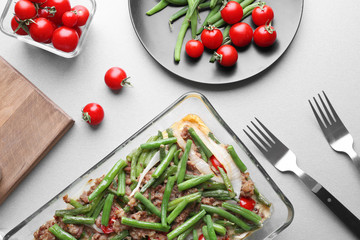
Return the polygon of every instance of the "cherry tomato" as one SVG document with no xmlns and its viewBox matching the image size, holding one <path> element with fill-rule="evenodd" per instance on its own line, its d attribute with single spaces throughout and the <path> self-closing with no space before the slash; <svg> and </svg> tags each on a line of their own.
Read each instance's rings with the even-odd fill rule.
<svg viewBox="0 0 360 240">
<path fill-rule="evenodd" d="M 256 203 L 254 199 L 250 198 L 241 197 L 240 200 L 239 205 L 242 207 L 251 211 L 254 209 Z"/>
<path fill-rule="evenodd" d="M 126 81 L 130 78 L 128 76 L 127 78 L 126 72 L 122 69 L 118 67 L 111 67 L 106 73 L 104 79 L 106 84 L 110 89 L 117 90 L 121 89 L 123 86 L 127 85 L 131 85 L 130 82 Z"/>
<path fill-rule="evenodd" d="M 33 18 L 36 16 L 37 12 L 34 4 L 28 0 L 19 0 L 15 5 L 15 10 L 14 8 L 15 14 L 20 20 L 24 20 Z"/>
<path fill-rule="evenodd" d="M 27 32 L 23 29 L 26 29 L 28 32 L 28 27 L 24 24 L 26 23 L 21 22 L 21 21 L 18 17 L 14 16 L 11 21 L 11 27 L 14 32 L 19 35 L 27 35 Z"/>
<path fill-rule="evenodd" d="M 233 44 L 236 46 L 240 47 L 244 47 L 250 44 L 252 40 L 253 35 L 253 31 L 249 24 L 242 22 L 234 24 L 230 29 L 229 34 L 229 35 Z"/>
<path fill-rule="evenodd" d="M 203 234 L 201 234 L 198 239 L 199 240 L 205 240 L 205 238 Z"/>
<path fill-rule="evenodd" d="M 73 30 L 74 28 L 77 33 L 79 37 L 79 39 L 80 39 L 82 32 L 82 31 L 78 26 L 74 26 L 76 27 L 73 27 Z"/>
<path fill-rule="evenodd" d="M 105 234 L 109 234 L 113 232 L 114 232 L 113 225 L 116 220 L 116 218 L 114 215 L 113 217 L 109 219 L 108 226 L 101 225 L 101 229 Z"/>
<path fill-rule="evenodd" d="M 217 160 L 217 159 L 213 154 L 210 158 L 210 160 L 213 166 L 214 166 L 218 171 L 220 167 L 221 168 L 227 173 L 224 167 L 221 163 L 221 162 Z"/>
<path fill-rule="evenodd" d="M 222 19 L 227 23 L 230 24 L 234 24 L 238 22 L 242 19 L 243 15 L 243 10 L 241 6 L 238 2 L 233 1 L 229 1 L 224 8 L 220 11 Z"/>
<path fill-rule="evenodd" d="M 31 24 L 29 29 L 30 35 L 34 41 L 41 42 L 47 42 L 50 40 L 51 40 L 53 33 L 55 29 L 54 26 L 48 19 L 44 18 L 38 18 L 33 21 L 35 22 Z"/>
<path fill-rule="evenodd" d="M 78 5 L 72 8 L 72 10 L 73 12 L 74 10 L 78 17 L 78 19 L 77 26 L 81 26 L 85 25 L 87 21 L 89 16 L 89 12 L 87 8 L 81 5 Z"/>
<path fill-rule="evenodd" d="M 204 46 L 199 40 L 195 40 L 193 39 L 191 40 L 190 40 L 186 43 L 185 48 L 186 52 L 190 57 L 195 58 L 199 58 L 202 54 L 204 50 Z"/>
<path fill-rule="evenodd" d="M 56 11 L 53 17 L 50 19 L 58 25 L 60 25 L 62 22 L 62 17 L 64 13 L 71 10 L 71 6 L 69 0 L 48 0 L 43 4 L 40 6 L 43 8 L 55 8 Z"/>
<path fill-rule="evenodd" d="M 236 50 L 233 46 L 229 45 L 224 45 L 220 47 L 216 52 L 219 57 L 218 61 L 220 64 L 221 65 L 227 67 L 233 66 L 236 62 L 238 58 L 238 54 Z"/>
<path fill-rule="evenodd" d="M 51 14 L 49 13 L 48 9 L 41 8 L 39 9 L 38 10 L 38 17 L 48 18 Z"/>
<path fill-rule="evenodd" d="M 78 20 L 78 17 L 76 13 L 72 11 L 68 11 L 64 13 L 62 17 L 62 21 L 63 25 L 69 27 L 73 27 L 77 24 Z"/>
<path fill-rule="evenodd" d="M 271 7 L 267 5 L 263 4 L 254 9 L 252 12 L 252 19 L 255 25 L 259 26 L 264 25 L 269 23 L 273 20 L 274 16 L 274 13 Z"/>
<path fill-rule="evenodd" d="M 273 45 L 276 40 L 277 34 L 275 29 L 270 24 L 268 25 L 263 25 L 258 27 L 254 32 L 254 43 L 260 47 L 268 47 L 272 45 Z"/>
<path fill-rule="evenodd" d="M 97 125 L 101 123 L 104 117 L 104 111 L 100 104 L 94 103 L 88 103 L 82 110 L 82 118 L 91 125 Z"/>
<path fill-rule="evenodd" d="M 77 33 L 74 29 L 64 26 L 63 26 L 56 29 L 53 34 L 52 41 L 55 48 L 65 52 L 71 52 L 75 50 L 77 46 L 79 39 L 79 37 Z"/>
<path fill-rule="evenodd" d="M 211 27 L 207 27 L 202 31 L 201 35 L 201 39 L 203 44 L 206 48 L 214 50 L 221 46 L 223 40 L 223 36 L 221 31 L 219 29 L 209 26 Z"/>
</svg>

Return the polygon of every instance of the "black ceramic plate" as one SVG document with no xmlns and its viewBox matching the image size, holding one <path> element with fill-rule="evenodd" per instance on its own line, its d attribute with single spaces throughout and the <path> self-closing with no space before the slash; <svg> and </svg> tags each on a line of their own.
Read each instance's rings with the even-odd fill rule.
<svg viewBox="0 0 360 240">
<path fill-rule="evenodd" d="M 244 49 L 238 49 L 239 53 L 239 57 L 236 65 L 230 68 L 221 67 L 218 63 L 208 63 L 213 51 L 205 51 L 201 58 L 196 60 L 192 59 L 185 54 L 185 42 L 191 38 L 190 30 L 188 31 L 184 41 L 181 56 L 181 61 L 177 64 L 173 59 L 175 46 L 177 37 L 183 18 L 180 19 L 173 23 L 173 29 L 171 32 L 168 22 L 169 17 L 182 7 L 177 7 L 169 6 L 153 16 L 147 16 L 146 12 L 154 6 L 158 1 L 156 0 L 129 0 L 129 9 L 134 29 L 137 34 L 139 39 L 145 48 L 154 59 L 165 68 L 171 72 L 185 79 L 197 82 L 212 84 L 220 84 L 236 82 L 249 78 L 261 72 L 271 66 L 286 50 L 292 41 L 297 31 L 301 19 L 303 7 L 303 0 L 266 0 L 266 3 L 273 8 L 275 15 L 273 25 L 277 31 L 277 42 L 272 46 L 265 49 L 257 47 L 254 43 Z M 251 22 L 251 16 L 243 20 L 251 25 L 255 30 L 256 26 Z M 202 21 L 206 16 L 208 11 L 205 11 L 200 14 Z"/>
</svg>

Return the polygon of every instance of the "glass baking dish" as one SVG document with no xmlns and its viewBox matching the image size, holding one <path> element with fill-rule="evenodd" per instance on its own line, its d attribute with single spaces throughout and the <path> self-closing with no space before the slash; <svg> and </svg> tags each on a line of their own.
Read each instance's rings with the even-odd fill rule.
<svg viewBox="0 0 360 240">
<path fill-rule="evenodd" d="M 76 5 L 82 5 L 86 7 L 89 11 L 89 17 L 87 21 L 86 25 L 81 27 L 82 33 L 77 46 L 75 50 L 71 52 L 65 52 L 54 48 L 52 44 L 40 43 L 35 41 L 28 35 L 19 35 L 14 32 L 11 27 L 11 20 L 14 15 L 14 7 L 17 0 L 8 0 L 2 13 L 0 20 L 0 30 L 7 35 L 29 44 L 40 48 L 60 56 L 67 58 L 72 58 L 76 56 L 80 53 L 88 32 L 90 26 L 94 15 L 96 10 L 96 4 L 95 0 L 70 0 L 71 5 L 72 7 Z"/>
<path fill-rule="evenodd" d="M 183 95 L 162 112 L 143 127 L 90 169 L 68 186 L 52 199 L 5 235 L 4 240 L 11 239 L 15 240 L 24 239 L 32 239 L 34 233 L 40 226 L 53 217 L 55 210 L 60 209 L 64 209 L 66 205 L 61 198 L 67 193 L 70 197 L 77 197 L 82 193 L 89 180 L 99 177 L 108 172 L 111 167 L 120 159 L 125 159 L 126 155 L 132 150 L 136 148 L 142 143 L 159 130 L 164 130 L 190 113 L 198 115 L 221 142 L 233 145 L 238 154 L 247 167 L 253 180 L 261 193 L 272 202 L 271 211 L 271 217 L 265 221 L 264 226 L 246 238 L 248 240 L 273 239 L 292 222 L 294 215 L 294 211 L 293 206 L 260 164 L 212 106 L 205 96 L 196 92 L 190 92 Z"/>
</svg>

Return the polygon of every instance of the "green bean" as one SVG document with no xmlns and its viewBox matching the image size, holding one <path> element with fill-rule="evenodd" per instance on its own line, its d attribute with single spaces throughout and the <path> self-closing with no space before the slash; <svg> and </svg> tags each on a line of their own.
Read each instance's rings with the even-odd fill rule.
<svg viewBox="0 0 360 240">
<path fill-rule="evenodd" d="M 264 205 L 268 207 L 272 206 L 271 205 L 271 203 L 265 196 L 260 193 L 256 186 L 254 188 L 254 193 L 258 201 L 259 202 Z"/>
<path fill-rule="evenodd" d="M 234 227 L 236 224 L 232 222 L 224 220 L 216 220 L 215 223 L 222 226 L 227 227 Z"/>
<path fill-rule="evenodd" d="M 210 240 L 217 240 L 217 239 L 211 216 L 208 213 L 204 218 L 204 222 L 206 223 L 209 237 Z"/>
<path fill-rule="evenodd" d="M 175 152 L 177 148 L 176 145 L 173 145 L 169 150 L 165 158 L 158 166 L 152 175 L 153 178 L 159 178 L 161 175 L 166 169 L 169 165 L 171 161 L 173 158 Z"/>
<path fill-rule="evenodd" d="M 149 153 L 150 155 L 150 151 L 149 149 L 145 149 L 145 150 L 140 146 L 141 150 L 142 148 L 143 150 L 138 160 L 138 162 L 136 168 L 136 177 L 138 177 L 144 169 L 145 167 L 146 158 L 147 160 Z M 158 135 L 154 136 L 151 136 L 147 141 L 145 144 L 155 141 L 158 139 Z"/>
<path fill-rule="evenodd" d="M 183 181 L 185 177 L 186 170 L 187 164 L 188 159 L 192 144 L 193 143 L 192 140 L 188 139 L 186 144 L 184 152 L 181 158 L 180 163 L 178 166 L 177 177 L 177 183 L 178 185 L 183 182 Z"/>
<path fill-rule="evenodd" d="M 169 19 L 169 24 L 173 23 L 176 20 L 185 15 L 188 10 L 188 6 L 186 6 L 184 7 L 172 15 Z"/>
<path fill-rule="evenodd" d="M 220 144 L 220 142 L 211 131 L 210 133 L 209 131 L 208 135 L 210 138 L 211 139 L 217 144 Z M 230 30 L 230 27 L 229 28 Z"/>
<path fill-rule="evenodd" d="M 141 150 L 140 146 L 139 148 L 133 149 L 130 154 L 129 153 L 126 157 L 127 162 L 131 162 L 133 158 L 137 155 L 140 155 L 142 150 Z"/>
<path fill-rule="evenodd" d="M 199 185 L 198 188 L 201 188 L 205 190 L 226 190 L 226 187 L 224 183 L 217 182 L 215 181 L 210 180 L 204 183 Z"/>
<path fill-rule="evenodd" d="M 103 198 L 96 207 L 91 215 L 91 217 L 95 218 L 96 219 L 99 215 L 102 210 L 105 203 L 105 199 Z"/>
<path fill-rule="evenodd" d="M 161 217 L 161 213 L 159 209 L 148 199 L 139 192 L 136 192 L 134 196 L 136 199 L 143 203 L 148 210 L 153 213 L 159 217 Z"/>
<path fill-rule="evenodd" d="M 214 177 L 214 174 L 208 174 L 206 175 L 202 175 L 191 179 L 186 181 L 179 184 L 178 185 L 178 190 L 181 191 L 194 187 L 209 180 L 213 177 Z"/>
<path fill-rule="evenodd" d="M 167 218 L 167 223 L 170 224 L 175 220 L 178 215 L 180 215 L 180 214 L 185 208 L 189 202 L 189 200 L 185 198 L 185 199 L 178 204 L 175 209 L 171 212 Z"/>
<path fill-rule="evenodd" d="M 105 201 L 102 214 L 101 223 L 102 225 L 107 226 L 108 226 L 110 215 L 111 210 L 113 202 L 114 196 L 113 194 L 108 194 Z"/>
<path fill-rule="evenodd" d="M 204 210 L 208 213 L 213 214 L 217 214 L 222 217 L 234 223 L 245 230 L 248 231 L 252 228 L 251 227 L 243 221 L 234 215 L 220 208 L 202 204 L 200 208 Z"/>
<path fill-rule="evenodd" d="M 196 9 L 190 19 L 191 34 L 193 39 L 195 39 L 197 36 L 197 30 L 198 16 L 198 12 Z"/>
<path fill-rule="evenodd" d="M 210 3 L 210 8 L 212 9 L 217 5 L 218 1 L 219 0 L 211 0 Z"/>
<path fill-rule="evenodd" d="M 190 1 L 189 2 L 189 7 L 187 11 L 186 15 L 184 19 L 179 32 L 174 52 L 174 60 L 177 62 L 181 61 L 180 60 L 181 51 L 183 43 L 184 38 L 187 30 L 190 24 L 190 20 L 193 14 L 199 3 L 199 0 L 195 0 L 194 3 L 192 0 Z"/>
<path fill-rule="evenodd" d="M 181 149 L 178 149 L 174 154 L 174 160 L 173 160 L 175 165 L 178 165 L 179 163 L 179 155 L 181 151 Z"/>
<path fill-rule="evenodd" d="M 118 177 L 118 181 L 117 196 L 123 196 L 125 195 L 126 181 L 126 175 L 124 170 L 122 168 L 119 172 Z"/>
<path fill-rule="evenodd" d="M 85 214 L 91 211 L 92 207 L 92 205 L 90 204 L 89 204 L 82 206 L 82 207 L 70 209 L 56 210 L 55 212 L 55 216 L 63 217 L 65 215 L 76 215 Z"/>
<path fill-rule="evenodd" d="M 70 199 L 69 203 L 74 207 L 77 208 L 84 206 L 79 202 L 74 199 Z"/>
<path fill-rule="evenodd" d="M 140 221 L 133 219 L 125 217 L 122 217 L 121 222 L 121 224 L 126 225 L 131 227 L 147 229 L 164 232 L 168 232 L 170 230 L 170 226 L 168 226 L 164 227 L 161 223 L 157 223 Z"/>
<path fill-rule="evenodd" d="M 138 203 L 135 207 L 136 210 L 139 211 L 146 211 L 146 210 L 145 206 L 141 203 Z"/>
<path fill-rule="evenodd" d="M 183 5 L 187 5 L 188 4 L 187 0 L 167 0 L 168 2 L 175 5 L 180 5 L 178 6 Z"/>
<path fill-rule="evenodd" d="M 189 133 L 197 146 L 199 146 L 204 152 L 209 159 L 213 154 L 212 153 L 204 143 L 198 135 L 193 128 L 189 128 Z"/>
<path fill-rule="evenodd" d="M 131 210 L 129 205 L 126 205 L 123 209 L 125 213 L 129 213 L 130 211 Z"/>
<path fill-rule="evenodd" d="M 61 228 L 58 224 L 55 224 L 47 229 L 57 238 L 61 240 L 76 240 L 76 238 L 72 236 L 72 235 Z"/>
<path fill-rule="evenodd" d="M 202 196 L 205 197 L 212 197 L 217 198 L 230 197 L 229 192 L 226 190 L 212 190 L 210 191 L 206 191 L 202 192 Z"/>
<path fill-rule="evenodd" d="M 246 172 L 247 168 L 243 162 L 241 160 L 235 151 L 234 147 L 231 145 L 230 144 L 227 148 L 227 149 L 233 160 L 241 172 Z"/>
<path fill-rule="evenodd" d="M 198 240 L 199 236 L 198 238 L 198 233 L 196 229 L 193 229 L 193 240 Z"/>
<path fill-rule="evenodd" d="M 167 128 L 166 131 L 168 135 L 169 139 L 171 137 L 174 137 L 173 129 L 171 128 Z"/>
<path fill-rule="evenodd" d="M 177 240 L 185 240 L 187 237 L 191 232 L 192 230 L 193 232 L 194 227 L 195 226 L 192 227 L 188 229 L 184 232 L 178 236 Z"/>
<path fill-rule="evenodd" d="M 194 202 L 200 199 L 201 199 L 201 192 L 197 192 L 192 194 L 191 194 L 183 196 L 184 197 L 177 198 L 170 202 L 168 206 L 168 211 L 171 211 L 175 209 L 177 205 L 181 202 L 186 198 L 189 202 L 189 203 Z"/>
<path fill-rule="evenodd" d="M 226 231 L 227 231 L 225 227 L 221 225 L 214 222 L 213 225 L 216 233 L 218 233 L 220 235 L 224 236 L 226 235 Z"/>
<path fill-rule="evenodd" d="M 154 188 L 163 183 L 165 180 L 166 179 L 171 176 L 175 174 L 177 170 L 177 166 L 169 166 L 163 174 L 158 178 L 156 180 L 152 187 L 154 187 Z"/>
<path fill-rule="evenodd" d="M 184 179 L 184 180 L 188 180 L 199 176 L 197 175 L 185 174 Z"/>
<path fill-rule="evenodd" d="M 127 230 L 122 231 L 120 234 L 118 234 L 115 236 L 109 239 L 112 240 L 122 240 L 126 237 L 129 236 L 129 231 Z"/>
<path fill-rule="evenodd" d="M 147 15 L 150 16 L 160 11 L 166 7 L 168 6 L 169 2 L 166 0 L 161 0 L 160 2 L 156 4 L 153 8 L 146 12 Z"/>
<path fill-rule="evenodd" d="M 206 213 L 205 210 L 202 210 L 194 216 L 189 219 L 169 233 L 167 235 L 168 239 L 171 240 L 178 236 L 193 226 L 197 223 L 204 217 Z"/>
<path fill-rule="evenodd" d="M 141 148 L 144 149 L 151 149 L 158 148 L 162 145 L 166 145 L 175 143 L 177 142 L 177 138 L 175 137 L 170 137 L 172 138 L 167 138 L 158 140 L 145 143 L 140 145 Z"/>
<path fill-rule="evenodd" d="M 132 182 L 135 182 L 137 179 L 137 170 L 136 168 L 138 160 L 142 152 L 142 149 L 139 147 L 132 157 L 131 160 L 131 168 L 130 177 Z"/>
<path fill-rule="evenodd" d="M 242 217 L 251 221 L 257 225 L 260 225 L 261 223 L 262 218 L 260 216 L 253 212 L 240 206 L 239 206 L 225 202 L 222 205 L 222 207 L 227 209 L 233 212 L 242 216 Z"/>
<path fill-rule="evenodd" d="M 208 229 L 206 225 L 205 224 L 202 228 L 202 232 L 205 239 L 206 240 L 210 240 L 210 235 L 209 237 Z"/>
<path fill-rule="evenodd" d="M 95 211 L 97 210 L 98 206 L 104 198 L 103 198 L 105 194 L 105 192 L 102 193 L 95 198 L 90 205 L 91 205 L 91 210 L 87 213 L 86 214 L 87 217 L 93 217 Z"/>
<path fill-rule="evenodd" d="M 208 162 L 208 159 L 204 151 L 200 148 L 198 148 L 199 151 L 201 155 L 201 158 L 206 162 Z"/>
<path fill-rule="evenodd" d="M 94 191 L 89 195 L 88 200 L 91 202 L 94 198 L 100 194 L 110 185 L 112 181 L 115 177 L 119 171 L 119 170 L 123 168 L 127 165 L 126 161 L 122 160 L 119 160 L 112 168 L 103 179 Z"/>
<path fill-rule="evenodd" d="M 163 226 L 167 226 L 167 212 L 170 196 L 175 183 L 176 177 L 174 176 L 170 177 L 169 177 L 167 182 L 163 196 L 161 207 L 161 222 Z"/>
<path fill-rule="evenodd" d="M 95 218 L 90 217 L 74 216 L 69 215 L 65 215 L 62 220 L 63 220 L 64 223 L 69 224 L 86 224 L 91 225 L 95 223 Z"/>
<path fill-rule="evenodd" d="M 136 181 L 134 182 L 130 185 L 130 189 L 133 190 L 135 189 L 138 184 L 138 182 Z"/>
<path fill-rule="evenodd" d="M 221 176 L 223 179 L 225 186 L 226 186 L 229 193 L 230 198 L 234 198 L 236 195 L 233 188 L 232 184 L 228 176 L 223 168 L 219 167 L 218 169 L 221 175 Z"/>
</svg>

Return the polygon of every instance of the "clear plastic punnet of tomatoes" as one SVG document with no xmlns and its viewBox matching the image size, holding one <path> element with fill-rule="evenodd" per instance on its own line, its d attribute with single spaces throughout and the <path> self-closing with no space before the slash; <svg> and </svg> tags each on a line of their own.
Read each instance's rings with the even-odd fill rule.
<svg viewBox="0 0 360 240">
<path fill-rule="evenodd" d="M 56 210 L 53 218 L 34 230 L 34 239 L 86 240 L 155 239 L 175 239 L 179 240 L 190 239 L 198 240 L 235 239 L 243 239 L 262 228 L 271 215 L 271 204 L 259 191 L 245 165 L 236 152 L 233 146 L 223 143 L 212 133 L 199 116 L 190 113 L 165 130 L 156 132 L 126 156 L 126 159 L 120 159 L 103 175 L 89 181 L 89 186 L 76 197 L 66 195 L 62 197 L 67 207 Z"/>
<path fill-rule="evenodd" d="M 0 25 L 2 32 L 30 44 L 41 48 L 61 56 L 69 58 L 73 57 L 79 54 L 84 41 L 96 8 L 95 0 L 88 0 L 84 1 L 74 0 L 9 0 L 0 19 Z"/>
</svg>

